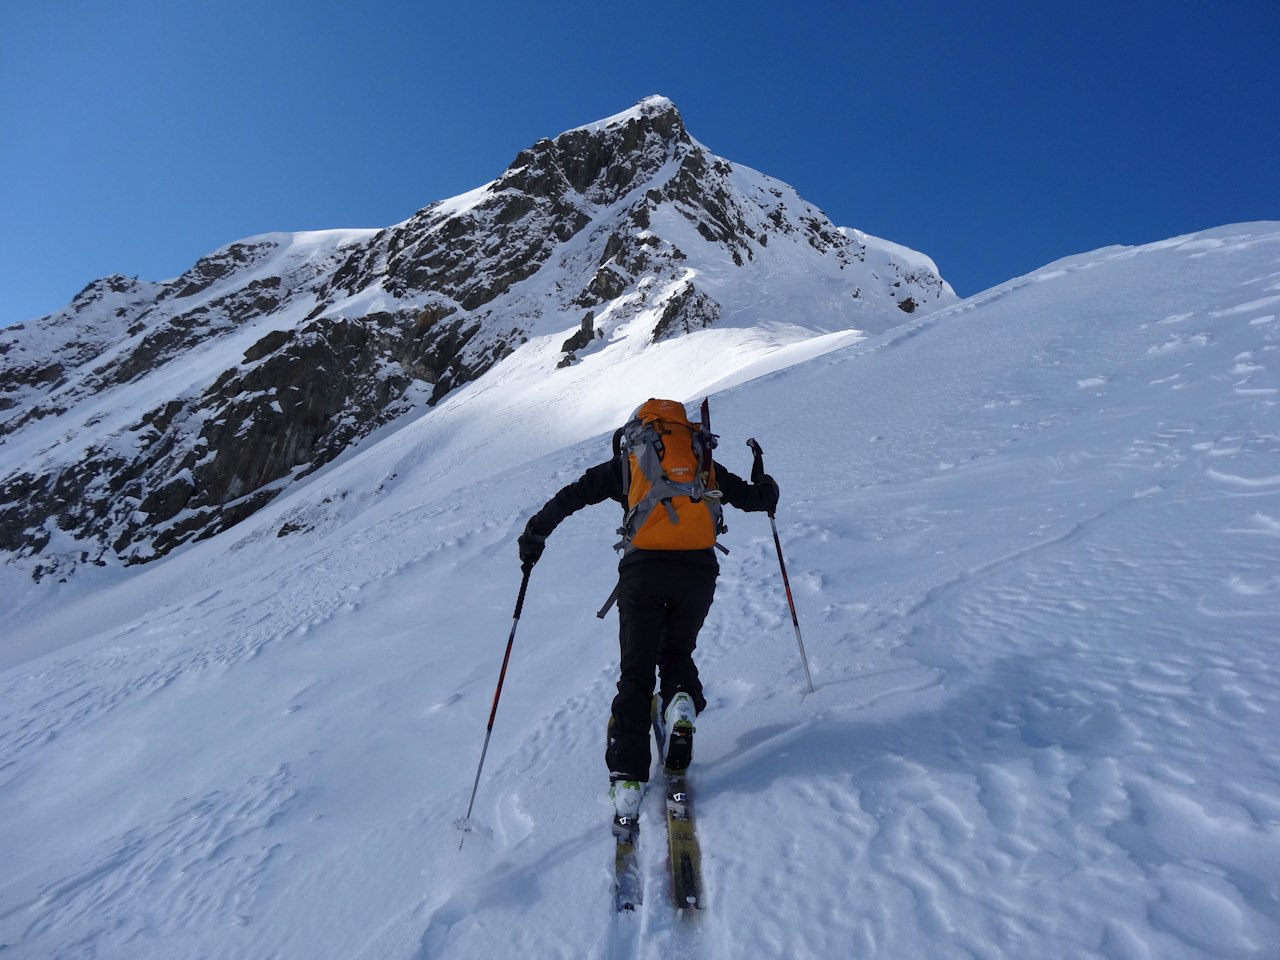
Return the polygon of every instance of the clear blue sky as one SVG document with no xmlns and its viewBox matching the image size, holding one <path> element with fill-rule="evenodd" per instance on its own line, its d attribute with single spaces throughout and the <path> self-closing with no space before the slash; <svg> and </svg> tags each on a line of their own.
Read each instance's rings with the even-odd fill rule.
<svg viewBox="0 0 1280 960">
<path fill-rule="evenodd" d="M 1121 0 L 1070 3 L 817 0 L 806 3 L 649 0 L 645 3 L 371 0 L 46 0 L 0 4 L 0 325 L 61 308 L 88 281 L 112 273 L 167 280 L 222 244 L 261 232 L 391 225 L 429 203 L 486 183 L 534 140 L 621 111 L 648 94 L 666 94 L 681 108 L 691 133 L 716 153 L 789 182 L 839 224 L 856 227 L 929 253 L 960 294 L 969 295 L 1067 255 L 1111 244 L 1134 244 L 1237 221 L 1280 218 L 1280 2 Z"/>
</svg>

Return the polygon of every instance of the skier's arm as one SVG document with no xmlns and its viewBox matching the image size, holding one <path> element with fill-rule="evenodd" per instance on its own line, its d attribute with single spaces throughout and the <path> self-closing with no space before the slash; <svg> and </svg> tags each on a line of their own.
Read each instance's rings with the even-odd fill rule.
<svg viewBox="0 0 1280 960">
<path fill-rule="evenodd" d="M 586 506 L 600 503 L 607 499 L 622 500 L 622 483 L 621 472 L 616 460 L 609 460 L 589 468 L 576 480 L 559 490 L 529 521 L 526 531 L 545 538 L 566 518 Z"/>
<path fill-rule="evenodd" d="M 622 500 L 622 479 L 617 460 L 613 459 L 588 468 L 581 477 L 561 489 L 529 520 L 518 542 L 520 559 L 527 575 L 544 550 L 546 537 L 566 518 L 584 507 L 609 499 Z"/>
<path fill-rule="evenodd" d="M 717 462 L 714 467 L 716 484 L 722 492 L 724 502 L 738 509 L 748 512 L 773 512 L 777 506 L 779 494 L 778 484 L 767 474 L 757 483 L 750 483 L 725 468 Z"/>
</svg>

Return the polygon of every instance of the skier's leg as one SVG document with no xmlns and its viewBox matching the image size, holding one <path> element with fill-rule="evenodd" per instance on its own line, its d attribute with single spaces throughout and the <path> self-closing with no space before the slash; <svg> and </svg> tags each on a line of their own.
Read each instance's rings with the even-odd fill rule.
<svg viewBox="0 0 1280 960">
<path fill-rule="evenodd" d="M 624 773 L 628 779 L 648 780 L 651 762 L 650 745 L 651 704 L 656 678 L 657 647 L 666 615 L 666 604 L 660 593 L 654 590 L 651 578 L 646 575 L 650 562 L 642 562 L 621 568 L 618 594 L 620 666 L 617 694 L 612 703 L 606 759 L 611 774 Z"/>
<path fill-rule="evenodd" d="M 693 659 L 697 638 L 713 601 L 718 570 L 715 566 L 674 562 L 662 565 L 666 570 L 666 620 L 657 651 L 658 668 L 661 679 L 661 705 L 663 709 L 676 692 L 683 690 L 692 696 L 699 714 L 705 707 L 706 703 L 697 667 Z"/>
</svg>

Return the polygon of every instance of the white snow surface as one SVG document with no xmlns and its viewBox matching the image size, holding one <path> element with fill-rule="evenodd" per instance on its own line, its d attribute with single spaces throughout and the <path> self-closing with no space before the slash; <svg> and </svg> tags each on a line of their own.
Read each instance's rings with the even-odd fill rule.
<svg viewBox="0 0 1280 960">
<path fill-rule="evenodd" d="M 0 957 L 8 958 L 758 958 L 1277 958 L 1280 945 L 1280 223 L 1254 223 L 1072 257 L 876 337 L 764 343 L 768 329 L 709 330 L 547 378 L 539 338 L 439 406 L 382 432 L 234 529 L 142 568 L 110 569 L 63 584 L 0 583 Z M 643 910 L 615 919 L 603 733 L 615 678 L 616 620 L 594 617 L 614 582 L 615 507 L 601 504 L 566 521 L 531 576 L 466 845 L 454 823 L 466 810 L 520 581 L 514 541 L 529 513 L 608 451 L 609 431 L 629 408 L 652 394 L 697 401 L 709 390 L 722 463 L 745 476 L 754 435 L 784 493 L 777 520 L 817 693 L 803 697 L 800 663 L 767 517 L 731 512 L 717 600 L 698 645 L 709 708 L 699 717 L 692 773 L 708 907 L 690 919 L 668 906 L 660 796 L 649 795 L 642 811 Z"/>
</svg>

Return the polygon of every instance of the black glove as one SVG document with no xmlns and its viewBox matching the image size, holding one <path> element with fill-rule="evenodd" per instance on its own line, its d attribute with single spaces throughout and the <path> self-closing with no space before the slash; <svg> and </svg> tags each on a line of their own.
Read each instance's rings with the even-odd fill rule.
<svg viewBox="0 0 1280 960">
<path fill-rule="evenodd" d="M 535 532 L 532 517 L 528 522 L 524 531 L 518 540 L 519 556 L 525 572 L 529 572 L 540 558 L 545 548 L 546 536 Z"/>
<path fill-rule="evenodd" d="M 764 474 L 755 485 L 760 488 L 765 498 L 764 509 L 771 514 L 775 513 L 781 491 L 778 484 L 770 475 Z"/>
</svg>

